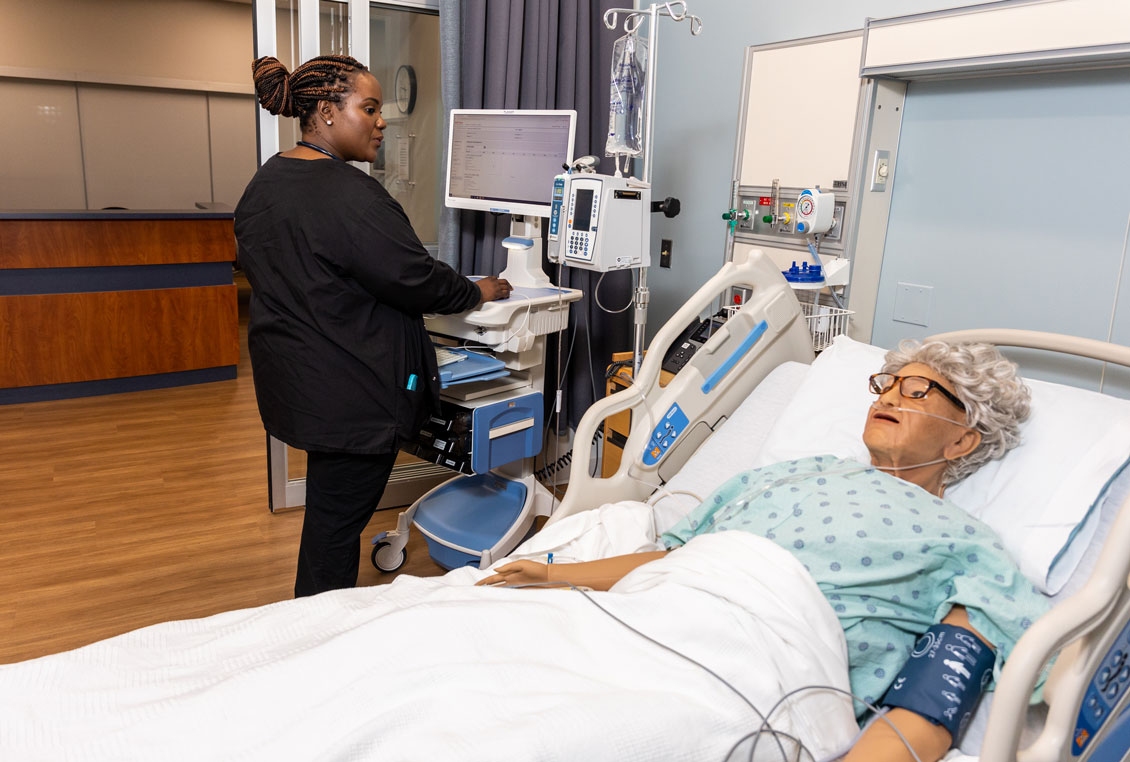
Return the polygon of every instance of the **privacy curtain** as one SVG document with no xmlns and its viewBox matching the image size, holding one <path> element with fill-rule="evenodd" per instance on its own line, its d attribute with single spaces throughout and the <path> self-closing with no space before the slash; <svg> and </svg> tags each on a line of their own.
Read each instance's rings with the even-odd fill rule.
<svg viewBox="0 0 1130 762">
<path fill-rule="evenodd" d="M 441 48 L 444 108 L 575 109 L 578 117 L 574 156 L 595 155 L 603 160 L 598 172 L 614 173 L 613 161 L 603 157 L 608 123 L 609 84 L 613 41 L 624 32 L 605 29 L 603 13 L 613 7 L 631 7 L 631 3 L 591 0 L 440 0 Z M 601 274 L 563 267 L 560 285 L 583 290 L 585 297 L 571 306 L 569 329 L 563 336 L 561 354 L 565 370 L 562 427 L 575 424 L 595 399 L 603 395 L 604 373 L 613 352 L 633 349 L 632 308 L 612 315 L 599 308 L 593 295 Z M 500 243 L 509 233 L 510 216 L 446 209 L 441 235 L 441 258 L 464 274 L 496 274 L 506 267 L 506 254 Z M 630 303 L 634 281 L 630 271 L 607 273 L 600 285 L 599 303 L 614 311 Z M 550 338 L 547 351 L 546 394 L 551 395 L 558 375 L 556 339 Z M 557 283 L 557 266 L 545 262 L 542 269 Z"/>
</svg>

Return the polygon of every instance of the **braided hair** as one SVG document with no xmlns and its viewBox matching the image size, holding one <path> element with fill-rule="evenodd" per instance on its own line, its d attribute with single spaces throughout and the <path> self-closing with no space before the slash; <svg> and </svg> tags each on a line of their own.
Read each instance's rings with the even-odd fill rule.
<svg viewBox="0 0 1130 762">
<path fill-rule="evenodd" d="M 327 55 L 313 58 L 297 67 L 293 73 L 288 73 L 286 67 L 277 58 L 266 56 L 252 62 L 253 79 L 260 104 L 270 113 L 288 117 L 298 117 L 302 126 L 307 126 L 316 108 L 318 101 L 340 102 L 351 89 L 351 80 L 355 72 L 368 71 L 364 65 L 352 57 L 339 55 Z"/>
</svg>

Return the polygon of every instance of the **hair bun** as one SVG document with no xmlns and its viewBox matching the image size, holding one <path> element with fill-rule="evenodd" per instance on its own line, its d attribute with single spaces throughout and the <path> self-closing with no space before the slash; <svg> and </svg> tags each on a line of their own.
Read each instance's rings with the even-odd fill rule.
<svg viewBox="0 0 1130 762">
<path fill-rule="evenodd" d="M 259 102 L 269 113 L 286 117 L 294 116 L 293 109 L 293 99 L 290 86 L 290 74 L 284 65 L 275 57 L 267 56 L 255 60 L 252 65 L 253 80 Z"/>
</svg>

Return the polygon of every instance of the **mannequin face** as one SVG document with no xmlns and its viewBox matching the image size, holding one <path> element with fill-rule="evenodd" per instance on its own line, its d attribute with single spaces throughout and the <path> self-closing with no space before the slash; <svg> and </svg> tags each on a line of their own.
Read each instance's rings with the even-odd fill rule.
<svg viewBox="0 0 1130 762">
<path fill-rule="evenodd" d="M 314 122 L 315 142 L 319 142 L 343 160 L 373 162 L 383 139 L 383 131 L 387 126 L 380 113 L 383 102 L 383 93 L 379 82 L 368 72 L 359 72 L 354 79 L 352 90 L 338 103 L 319 101 L 318 114 Z"/>
<path fill-rule="evenodd" d="M 881 394 L 869 410 L 863 434 L 864 442 L 871 454 L 873 465 L 903 467 L 927 463 L 940 459 L 953 460 L 972 452 L 980 442 L 980 434 L 966 427 L 964 413 L 942 394 L 933 388 L 924 398 L 914 399 L 902 396 L 899 383 L 895 383 L 891 388 Z M 948 380 L 928 366 L 920 363 L 912 363 L 897 371 L 898 376 L 921 376 L 935 381 L 951 391 L 953 387 Z M 903 478 L 918 482 L 913 473 L 902 473 Z M 934 466 L 928 470 L 944 471 L 945 462 Z M 914 409 L 933 415 L 915 414 Z"/>
</svg>

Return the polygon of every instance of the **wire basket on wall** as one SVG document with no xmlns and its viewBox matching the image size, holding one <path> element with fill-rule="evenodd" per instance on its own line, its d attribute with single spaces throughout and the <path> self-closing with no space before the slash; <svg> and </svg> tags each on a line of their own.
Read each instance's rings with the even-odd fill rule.
<svg viewBox="0 0 1130 762">
<path fill-rule="evenodd" d="M 819 352 L 828 347 L 836 336 L 846 334 L 848 329 L 850 317 L 855 311 L 832 306 L 802 302 L 800 306 L 805 317 L 813 340 L 813 348 L 815 352 Z"/>
</svg>

